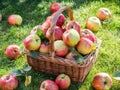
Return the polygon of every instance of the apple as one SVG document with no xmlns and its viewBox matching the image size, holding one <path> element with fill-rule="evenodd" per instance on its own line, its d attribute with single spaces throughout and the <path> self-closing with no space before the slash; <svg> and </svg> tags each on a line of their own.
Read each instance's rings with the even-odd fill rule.
<svg viewBox="0 0 120 90">
<path fill-rule="evenodd" d="M 112 86 L 112 79 L 108 74 L 104 72 L 99 72 L 101 73 L 97 73 L 94 77 L 92 82 L 92 86 L 97 90 L 109 90 Z"/>
<path fill-rule="evenodd" d="M 47 43 L 42 42 L 40 47 L 39 50 L 41 53 L 49 53 L 50 45 L 49 43 L 45 44 Z"/>
<path fill-rule="evenodd" d="M 51 16 L 53 15 L 49 16 L 48 16 L 46 20 L 46 22 L 48 22 L 51 27 L 53 17 Z"/>
<path fill-rule="evenodd" d="M 40 88 L 39 90 L 59 90 L 59 88 L 54 81 L 50 80 L 45 80 L 41 83 Z"/>
<path fill-rule="evenodd" d="M 72 52 L 70 52 L 64 57 L 72 61 L 73 60 L 75 60 L 75 54 Z"/>
<path fill-rule="evenodd" d="M 7 47 L 5 52 L 6 56 L 10 59 L 14 59 L 20 56 L 21 56 L 22 52 L 21 54 L 20 47 L 17 45 L 13 44 L 11 45 L 10 45 Z"/>
<path fill-rule="evenodd" d="M 58 27 L 60 26 L 56 26 L 52 29 L 54 30 L 53 34 L 54 38 L 54 40 L 61 40 L 62 38 L 63 32 L 62 28 Z M 50 35 L 51 37 L 49 30 L 46 32 L 46 37 L 49 41 L 50 39 Z"/>
<path fill-rule="evenodd" d="M 66 20 L 65 16 L 63 14 L 59 14 L 61 15 L 59 16 L 57 21 L 56 24 L 58 26 L 62 27 Z"/>
<path fill-rule="evenodd" d="M 79 34 L 80 32 L 80 27 L 81 27 L 79 23 L 77 21 L 73 20 L 71 21 L 69 21 L 66 26 L 66 30 L 71 30 L 69 29 L 73 28 L 78 31 Z"/>
<path fill-rule="evenodd" d="M 68 48 L 64 42 L 62 41 L 64 40 L 56 40 L 54 43 L 54 50 L 56 55 L 59 56 L 65 56 L 68 52 Z"/>
<path fill-rule="evenodd" d="M 92 30 L 90 31 L 97 32 L 101 27 L 101 23 L 99 19 L 100 18 L 98 18 L 94 16 L 89 18 L 88 19 L 86 22 L 86 28 Z"/>
<path fill-rule="evenodd" d="M 39 36 L 35 34 L 31 34 L 27 36 L 24 40 L 24 45 L 26 49 L 31 50 L 38 50 L 41 44 L 41 40 Z"/>
<path fill-rule="evenodd" d="M 57 11 L 59 9 L 60 9 L 61 6 L 60 3 L 56 2 L 53 2 L 50 6 L 50 11 L 53 13 Z"/>
<path fill-rule="evenodd" d="M 74 29 L 69 29 L 71 30 L 67 30 L 64 32 L 62 37 L 64 42 L 65 42 L 66 45 L 70 46 L 74 47 L 73 46 L 77 45 L 78 41 L 79 43 L 80 38 L 80 34 Z"/>
<path fill-rule="evenodd" d="M 11 74 L 8 74 L 3 76 L 0 78 L 0 89 L 5 90 L 15 90 L 17 88 L 18 84 L 18 79 L 16 78 L 17 77 Z"/>
<path fill-rule="evenodd" d="M 60 89 L 64 90 L 62 89 L 67 89 L 70 85 L 71 84 L 71 80 L 69 76 L 65 74 L 60 74 L 56 77 L 55 82 L 60 88 Z"/>
<path fill-rule="evenodd" d="M 96 41 L 96 37 L 94 33 L 90 30 L 88 29 L 83 29 L 82 31 L 81 29 L 80 35 L 81 37 L 85 37 L 89 39 L 94 43 Z"/>
<path fill-rule="evenodd" d="M 97 17 L 101 20 L 104 20 L 108 19 L 112 17 L 111 11 L 107 8 L 100 8 L 97 13 Z"/>
<path fill-rule="evenodd" d="M 8 19 L 8 23 L 11 25 L 21 25 L 22 21 L 22 17 L 21 16 L 16 14 L 13 14 L 9 16 Z"/>
<path fill-rule="evenodd" d="M 0 23 L 2 20 L 2 14 L 0 12 Z"/>
<path fill-rule="evenodd" d="M 94 44 L 92 41 L 87 38 L 83 37 L 82 37 L 79 42 L 76 46 L 77 49 L 79 53 L 84 54 L 82 55 L 90 54 L 88 53 L 92 52 Z"/>
</svg>

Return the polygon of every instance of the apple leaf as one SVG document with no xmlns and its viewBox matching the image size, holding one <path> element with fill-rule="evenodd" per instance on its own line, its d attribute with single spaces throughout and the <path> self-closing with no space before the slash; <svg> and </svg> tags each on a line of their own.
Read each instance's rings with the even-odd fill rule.
<svg viewBox="0 0 120 90">
<path fill-rule="evenodd" d="M 30 66 L 28 66 L 24 68 L 23 71 L 27 72 L 31 70 L 33 68 Z"/>
<path fill-rule="evenodd" d="M 73 84 L 71 84 L 69 88 L 69 90 L 78 90 L 78 88 Z"/>
<path fill-rule="evenodd" d="M 40 30 L 37 30 L 37 35 L 43 40 L 46 38 L 42 31 L 43 30 L 38 29 Z"/>
<path fill-rule="evenodd" d="M 30 51 L 30 56 L 33 58 L 37 59 L 39 55 L 39 52 L 37 51 Z"/>
<path fill-rule="evenodd" d="M 75 56 L 75 62 L 80 63 L 84 62 L 85 60 L 85 59 L 82 55 L 78 54 L 80 55 Z"/>
<path fill-rule="evenodd" d="M 120 81 L 120 71 L 116 71 L 114 75 L 114 79 Z"/>
<path fill-rule="evenodd" d="M 12 70 L 11 73 L 12 74 L 16 76 L 24 76 L 24 72 L 23 72 L 20 70 Z"/>
<path fill-rule="evenodd" d="M 33 77 L 29 76 L 25 76 L 25 83 L 24 83 L 26 87 L 31 83 L 31 78 Z"/>
</svg>

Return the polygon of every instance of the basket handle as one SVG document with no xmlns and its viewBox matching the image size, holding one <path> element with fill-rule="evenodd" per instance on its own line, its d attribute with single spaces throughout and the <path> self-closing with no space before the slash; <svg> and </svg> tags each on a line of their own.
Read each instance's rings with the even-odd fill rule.
<svg viewBox="0 0 120 90">
<path fill-rule="evenodd" d="M 74 20 L 73 16 L 73 12 L 71 8 L 69 7 L 61 7 L 55 14 L 52 20 L 52 24 L 50 28 L 49 27 L 49 32 L 51 36 L 50 37 L 50 53 L 53 58 L 54 56 L 54 40 L 53 37 L 54 39 L 53 35 L 54 31 L 53 29 L 56 24 L 57 21 L 60 15 L 63 11 L 67 10 L 68 15 L 70 20 Z"/>
</svg>

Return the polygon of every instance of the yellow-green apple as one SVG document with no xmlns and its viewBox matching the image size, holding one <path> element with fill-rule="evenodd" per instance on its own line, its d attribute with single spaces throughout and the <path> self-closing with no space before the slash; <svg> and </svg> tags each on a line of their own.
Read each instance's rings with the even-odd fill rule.
<svg viewBox="0 0 120 90">
<path fill-rule="evenodd" d="M 65 56 L 68 52 L 68 48 L 64 42 L 62 41 L 64 40 L 56 40 L 54 43 L 54 50 L 56 55 L 59 56 Z"/>
<path fill-rule="evenodd" d="M 96 37 L 94 33 L 90 30 L 88 29 L 83 29 L 82 31 L 81 29 L 80 35 L 81 37 L 85 37 L 89 39 L 94 43 L 96 41 Z"/>
<path fill-rule="evenodd" d="M 60 9 L 61 6 L 60 3 L 56 2 L 53 2 L 50 6 L 50 11 L 53 13 L 57 11 L 59 9 Z"/>
<path fill-rule="evenodd" d="M 2 76 L 0 79 L 0 89 L 3 90 L 15 90 L 16 89 L 18 85 L 18 81 L 17 77 L 11 74 L 9 74 Z"/>
<path fill-rule="evenodd" d="M 87 38 L 83 37 L 82 36 L 79 42 L 76 46 L 77 49 L 79 53 L 83 54 L 84 55 L 88 54 L 93 50 L 94 44 L 92 41 Z"/>
<path fill-rule="evenodd" d="M 62 39 L 63 31 L 61 27 L 57 26 L 56 26 L 52 29 L 54 30 L 53 34 L 54 40 L 61 40 Z M 46 37 L 49 41 L 50 40 L 50 36 L 51 36 L 49 32 L 49 29 L 46 33 Z"/>
<path fill-rule="evenodd" d="M 2 20 L 2 14 L 0 12 L 0 23 Z"/>
<path fill-rule="evenodd" d="M 109 90 L 112 86 L 112 78 L 109 76 L 110 75 L 104 72 L 99 72 L 101 73 L 97 73 L 94 77 L 92 82 L 92 86 L 97 90 Z"/>
<path fill-rule="evenodd" d="M 100 8 L 97 13 L 97 17 L 101 20 L 105 20 L 111 18 L 112 16 L 112 15 L 111 11 L 107 8 Z"/>
<path fill-rule="evenodd" d="M 22 52 L 21 54 L 20 47 L 17 45 L 13 44 L 11 45 L 10 45 L 7 47 L 5 52 L 6 56 L 10 59 L 14 59 L 20 56 L 21 56 Z"/>
<path fill-rule="evenodd" d="M 66 90 L 68 87 L 69 89 L 70 83 L 71 85 L 71 80 L 69 76 L 65 74 L 60 74 L 56 77 L 55 82 L 59 87 L 59 88 L 63 90 L 63 89 Z"/>
<path fill-rule="evenodd" d="M 70 52 L 64 57 L 72 61 L 73 60 L 75 60 L 75 54 L 72 52 Z"/>
<path fill-rule="evenodd" d="M 63 14 L 59 14 L 61 15 L 59 16 L 57 21 L 56 24 L 58 26 L 62 27 L 66 20 L 65 16 Z"/>
<path fill-rule="evenodd" d="M 21 25 L 22 21 L 22 17 L 21 16 L 16 14 L 13 14 L 9 16 L 8 19 L 8 23 L 11 25 Z"/>
<path fill-rule="evenodd" d="M 62 39 L 63 37 L 63 40 L 65 43 L 66 44 L 69 46 L 70 46 L 74 47 L 76 44 L 77 46 L 77 44 L 80 40 L 80 34 L 74 29 L 69 29 L 71 30 L 66 30 L 63 34 Z"/>
<path fill-rule="evenodd" d="M 48 42 L 47 44 L 44 42 L 42 42 L 40 46 L 39 51 L 42 53 L 49 53 L 50 45 Z"/>
<path fill-rule="evenodd" d="M 86 22 L 86 28 L 89 29 L 94 32 L 98 31 L 101 27 L 101 23 L 99 19 L 100 18 L 98 18 L 94 16 L 89 18 L 88 18 Z"/>
<path fill-rule="evenodd" d="M 38 50 L 41 44 L 41 40 L 39 36 L 35 34 L 31 34 L 27 36 L 24 40 L 24 45 L 26 49 L 31 50 Z"/>
<path fill-rule="evenodd" d="M 66 30 L 71 30 L 69 29 L 73 28 L 78 31 L 79 34 L 80 32 L 80 27 L 81 27 L 79 23 L 77 21 L 73 20 L 71 21 L 69 21 L 66 25 Z"/>
<path fill-rule="evenodd" d="M 40 88 L 39 90 L 59 90 L 59 88 L 55 82 L 51 80 L 45 80 L 41 83 Z"/>
</svg>

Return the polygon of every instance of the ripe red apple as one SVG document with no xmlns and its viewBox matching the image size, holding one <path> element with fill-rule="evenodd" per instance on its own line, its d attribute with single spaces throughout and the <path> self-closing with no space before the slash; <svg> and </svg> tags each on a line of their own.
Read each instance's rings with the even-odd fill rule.
<svg viewBox="0 0 120 90">
<path fill-rule="evenodd" d="M 15 90 L 17 88 L 18 84 L 18 79 L 16 78 L 17 77 L 11 74 L 8 74 L 3 76 L 0 78 L 0 89 L 3 90 Z"/>
<path fill-rule="evenodd" d="M 66 44 L 69 46 L 73 46 L 72 47 L 76 45 L 77 45 L 78 41 L 79 43 L 80 38 L 80 34 L 74 29 L 69 29 L 71 30 L 66 30 L 63 34 L 62 39 L 63 37 L 63 40 L 65 43 Z"/>
<path fill-rule="evenodd" d="M 42 42 L 40 47 L 39 50 L 41 53 L 49 53 L 50 45 L 49 43 L 47 44 L 43 42 Z"/>
<path fill-rule="evenodd" d="M 103 20 L 108 19 L 112 17 L 111 11 L 107 8 L 100 8 L 97 13 L 97 17 L 101 20 Z"/>
<path fill-rule="evenodd" d="M 60 9 L 61 6 L 60 3 L 56 2 L 53 2 L 50 6 L 50 11 L 53 13 L 57 11 L 59 9 Z"/>
<path fill-rule="evenodd" d="M 54 38 L 54 40 L 61 40 L 62 38 L 63 33 L 62 28 L 58 27 L 60 26 L 56 26 L 52 29 L 54 30 L 53 34 Z M 50 39 L 50 35 L 51 37 L 49 30 L 46 32 L 46 38 L 49 39 Z"/>
<path fill-rule="evenodd" d="M 88 38 L 82 37 L 76 47 L 79 53 L 83 54 L 84 55 L 89 54 L 93 49 L 94 43 L 90 40 Z"/>
<path fill-rule="evenodd" d="M 53 15 L 49 16 L 48 16 L 46 20 L 46 22 L 48 22 L 51 27 L 53 17 L 51 16 Z"/>
<path fill-rule="evenodd" d="M 8 19 L 8 23 L 11 25 L 21 25 L 22 21 L 22 17 L 21 16 L 16 14 L 13 14 L 9 16 Z"/>
<path fill-rule="evenodd" d="M 101 72 L 102 73 L 97 73 L 94 77 L 92 82 L 92 86 L 97 90 L 109 90 L 112 86 L 112 79 L 107 73 Z"/>
<path fill-rule="evenodd" d="M 59 56 L 65 56 L 68 52 L 68 48 L 65 43 L 61 40 L 56 40 L 54 43 L 54 50 L 56 55 Z"/>
<path fill-rule="evenodd" d="M 61 89 L 66 89 L 70 86 L 71 82 L 71 80 L 69 76 L 65 74 L 61 74 L 57 76 L 55 80 L 55 82 L 60 88 Z"/>
<path fill-rule="evenodd" d="M 94 43 L 96 41 L 96 37 L 94 33 L 88 29 L 83 29 L 82 31 L 81 29 L 80 35 L 81 37 L 85 37 L 89 39 Z"/>
<path fill-rule="evenodd" d="M 100 18 L 98 18 L 94 16 L 89 18 L 88 19 L 86 22 L 86 28 L 89 29 L 94 32 L 98 31 L 101 27 L 101 23 L 99 19 Z"/>
<path fill-rule="evenodd" d="M 66 20 L 65 16 L 63 14 L 59 14 L 61 15 L 59 16 L 57 21 L 56 24 L 58 26 L 62 27 Z"/>
<path fill-rule="evenodd" d="M 2 20 L 2 14 L 0 12 L 0 23 Z"/>
<path fill-rule="evenodd" d="M 35 34 L 31 34 L 27 36 L 24 41 L 24 45 L 26 49 L 31 50 L 38 50 L 41 44 L 41 40 L 39 36 Z"/>
<path fill-rule="evenodd" d="M 16 45 L 12 44 L 14 45 L 9 45 L 6 49 L 5 53 L 8 58 L 10 59 L 14 59 L 20 56 L 21 56 L 22 52 L 21 54 L 20 47 L 17 45 Z"/>
<path fill-rule="evenodd" d="M 79 34 L 80 32 L 80 27 L 81 27 L 79 23 L 77 21 L 73 20 L 71 21 L 69 21 L 66 26 L 66 30 L 71 30 L 69 29 L 73 28 L 78 31 Z"/>
<path fill-rule="evenodd" d="M 59 90 L 59 88 L 54 81 L 50 80 L 46 80 L 42 82 L 40 86 L 40 89 L 38 90 Z"/>
</svg>

